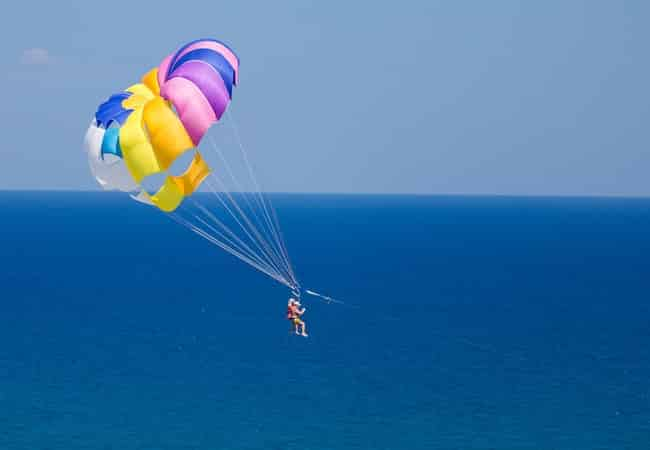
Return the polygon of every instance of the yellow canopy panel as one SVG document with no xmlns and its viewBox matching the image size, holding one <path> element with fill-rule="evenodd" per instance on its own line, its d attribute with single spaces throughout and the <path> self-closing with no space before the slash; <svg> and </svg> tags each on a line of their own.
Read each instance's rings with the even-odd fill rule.
<svg viewBox="0 0 650 450">
<path fill-rule="evenodd" d="M 141 80 L 144 85 L 147 86 L 150 91 L 156 96 L 160 96 L 160 90 L 158 82 L 158 68 L 156 67 L 151 70 L 144 75 Z"/>
<path fill-rule="evenodd" d="M 132 93 L 135 96 L 145 97 L 148 101 L 152 99 L 158 94 L 153 91 L 149 86 L 144 83 L 137 83 L 129 87 L 124 91 Z"/>
<path fill-rule="evenodd" d="M 211 170 L 200 154 L 196 152 L 195 156 L 186 172 L 179 176 L 170 177 L 177 185 L 180 191 L 186 196 L 188 196 L 195 192 L 195 191 L 209 174 Z"/>
<path fill-rule="evenodd" d="M 144 105 L 143 119 L 152 145 L 161 168 L 164 170 L 168 169 L 176 158 L 185 151 L 194 147 L 194 145 L 180 120 L 162 97 L 155 97 Z"/>
<path fill-rule="evenodd" d="M 153 204 L 163 211 L 168 212 L 174 211 L 182 202 L 185 197 L 190 195 L 195 192 L 203 181 L 210 173 L 210 169 L 199 153 L 197 152 L 190 166 L 186 172 L 179 176 L 168 176 L 165 180 L 165 182 L 155 195 L 151 196 L 147 195 Z"/>
<path fill-rule="evenodd" d="M 171 212 L 177 208 L 185 197 L 172 177 L 167 177 L 163 185 L 156 194 L 149 197 L 153 204 L 163 211 L 167 212 Z"/>
<path fill-rule="evenodd" d="M 125 164 L 136 182 L 139 183 L 147 176 L 160 172 L 162 170 L 153 148 L 147 137 L 143 122 L 143 108 L 139 108 L 134 110 L 120 129 L 119 134 L 119 141 Z"/>
</svg>

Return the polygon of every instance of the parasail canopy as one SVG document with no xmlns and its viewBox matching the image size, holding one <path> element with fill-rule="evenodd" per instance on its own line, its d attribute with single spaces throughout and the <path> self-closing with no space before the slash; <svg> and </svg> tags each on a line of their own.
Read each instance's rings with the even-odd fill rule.
<svg viewBox="0 0 650 450">
<path fill-rule="evenodd" d="M 148 71 L 140 80 L 123 91 L 112 95 L 98 107 L 85 136 L 85 145 L 92 174 L 104 189 L 124 191 L 140 202 L 146 203 L 166 213 L 174 220 L 205 239 L 293 290 L 299 290 L 299 285 L 291 265 L 275 212 L 260 190 L 237 130 L 233 124 L 239 150 L 255 189 L 244 194 L 226 158 L 214 144 L 212 149 L 220 157 L 219 168 L 211 167 L 198 149 L 210 127 L 222 119 L 232 99 L 234 87 L 239 84 L 239 59 L 232 49 L 222 42 L 212 39 L 199 39 L 186 44 L 162 60 L 159 66 Z M 204 205 L 193 195 L 204 182 L 214 195 L 212 204 Z M 239 192 L 230 192 L 223 178 L 226 173 L 231 178 Z M 170 169 L 179 161 L 188 163 L 178 175 Z"/>
<path fill-rule="evenodd" d="M 137 200 L 151 204 L 165 212 L 175 211 L 185 198 L 193 194 L 212 170 L 196 148 L 211 125 L 220 120 L 232 98 L 233 88 L 239 82 L 239 59 L 227 45 L 214 39 L 200 39 L 187 44 L 165 58 L 160 65 L 146 73 L 139 82 L 112 96 L 99 106 L 86 134 L 85 142 L 92 173 L 103 188 L 129 192 Z M 193 159 L 183 174 L 175 176 L 168 172 L 174 161 L 187 152 L 193 152 Z M 156 192 L 147 192 L 143 184 L 147 177 L 164 175 L 164 181 Z"/>
</svg>

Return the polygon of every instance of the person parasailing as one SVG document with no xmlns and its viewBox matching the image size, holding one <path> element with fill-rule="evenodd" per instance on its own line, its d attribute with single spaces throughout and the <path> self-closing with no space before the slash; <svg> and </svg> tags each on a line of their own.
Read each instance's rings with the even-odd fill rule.
<svg viewBox="0 0 650 450">
<path fill-rule="evenodd" d="M 306 337 L 309 335 L 306 332 L 306 325 L 302 317 L 307 309 L 303 307 L 301 310 L 301 305 L 299 301 L 291 297 L 288 302 L 287 313 L 287 319 L 291 321 L 293 333 Z"/>
</svg>

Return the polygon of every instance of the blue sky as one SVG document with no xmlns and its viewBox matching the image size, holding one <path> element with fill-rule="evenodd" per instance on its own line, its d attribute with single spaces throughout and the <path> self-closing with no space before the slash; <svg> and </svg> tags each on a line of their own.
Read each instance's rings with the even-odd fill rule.
<svg viewBox="0 0 650 450">
<path fill-rule="evenodd" d="M 0 189 L 96 189 L 81 149 L 82 136 L 98 104 L 109 95 L 128 86 L 180 44 L 198 37 L 214 37 L 228 42 L 241 57 L 241 78 L 232 107 L 264 186 L 271 191 L 517 194 L 522 195 L 650 195 L 650 58 L 650 1 L 431 1 L 369 2 L 319 1 L 140 2 L 119 0 L 108 2 L 64 1 L 60 2 L 20 1 L 4 6 L 0 19 L 2 155 Z"/>
</svg>

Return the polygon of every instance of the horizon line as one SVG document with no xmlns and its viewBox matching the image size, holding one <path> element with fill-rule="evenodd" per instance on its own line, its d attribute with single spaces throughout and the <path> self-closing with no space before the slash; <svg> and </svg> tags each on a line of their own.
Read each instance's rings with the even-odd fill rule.
<svg viewBox="0 0 650 450">
<path fill-rule="evenodd" d="M 276 195 L 312 195 L 333 196 L 337 195 L 342 196 L 393 196 L 416 197 L 490 197 L 513 198 L 562 198 L 625 199 L 650 199 L 650 194 L 535 194 L 490 193 L 479 193 L 469 192 L 465 193 L 457 192 L 426 193 L 420 192 L 332 192 L 320 191 L 316 192 L 304 191 L 298 192 L 294 191 L 290 192 L 284 191 L 262 191 L 261 194 Z M 26 189 L 7 189 L 1 188 L 0 193 L 48 193 L 104 193 L 127 194 L 127 193 L 114 190 L 106 191 L 99 189 L 40 189 L 36 188 Z M 210 191 L 198 191 L 197 194 L 210 194 Z M 253 191 L 234 192 L 235 193 L 256 193 Z"/>
</svg>

